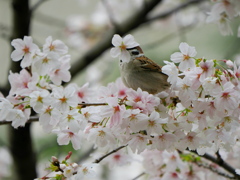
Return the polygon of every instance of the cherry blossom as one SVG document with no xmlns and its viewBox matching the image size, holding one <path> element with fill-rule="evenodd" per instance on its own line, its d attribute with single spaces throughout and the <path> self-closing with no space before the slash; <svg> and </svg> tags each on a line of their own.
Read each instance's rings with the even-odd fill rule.
<svg viewBox="0 0 240 180">
<path fill-rule="evenodd" d="M 23 40 L 21 39 L 14 39 L 11 43 L 11 45 L 16 49 L 11 53 L 11 57 L 13 61 L 18 61 L 22 59 L 21 63 L 21 67 L 24 68 L 30 66 L 32 62 L 32 58 L 34 55 L 35 51 L 37 51 L 39 49 L 37 45 L 33 43 L 32 37 L 26 36 L 24 36 Z"/>
<path fill-rule="evenodd" d="M 65 88 L 61 87 L 57 87 L 53 88 L 53 98 L 57 101 L 54 101 L 53 106 L 54 107 L 59 108 L 61 110 L 68 110 L 70 105 L 74 107 L 77 106 L 78 102 L 78 100 L 75 94 L 75 89 L 74 87 L 69 85 Z"/>
<path fill-rule="evenodd" d="M 82 179 L 86 177 L 91 178 L 95 176 L 96 174 L 94 170 L 93 172 L 93 168 L 94 168 L 98 165 L 96 164 L 84 164 L 82 165 L 78 168 L 77 175 L 75 175 L 75 179 L 77 180 Z"/>
<path fill-rule="evenodd" d="M 112 43 L 115 47 L 111 49 L 111 51 L 110 53 L 112 57 L 118 57 L 119 55 L 119 59 L 123 61 L 124 62 L 128 62 L 130 59 L 130 55 L 127 50 L 127 49 L 132 48 L 140 45 L 136 42 L 135 41 L 133 36 L 129 34 L 130 35 L 127 35 L 123 38 L 122 39 L 119 35 L 115 34 L 112 39 Z"/>
<path fill-rule="evenodd" d="M 58 144 L 61 145 L 65 145 L 69 144 L 70 140 L 71 141 L 73 148 L 76 150 L 81 148 L 83 141 L 82 143 L 83 139 L 83 133 L 80 131 L 72 131 L 68 129 L 58 130 L 57 129 L 52 131 L 57 134 L 58 138 L 57 139 Z"/>
<path fill-rule="evenodd" d="M 240 98 L 239 94 L 240 88 L 240 68 L 230 60 L 214 60 L 195 57 L 197 53 L 194 47 L 190 46 L 186 43 L 181 43 L 179 47 L 180 51 L 173 54 L 170 61 L 164 61 L 163 72 L 167 75 L 171 86 L 168 91 L 154 95 L 140 89 L 135 90 L 125 87 L 120 78 L 106 86 L 102 86 L 95 90 L 87 82 L 81 86 L 74 84 L 70 84 L 65 87 L 61 85 L 62 81 L 70 81 L 70 56 L 66 54 L 68 50 L 61 41 L 53 41 L 51 37 L 47 37 L 43 50 L 37 49 L 38 53 L 29 51 L 30 64 L 31 68 L 22 69 L 19 74 L 10 72 L 9 78 L 11 90 L 7 98 L 0 96 L 0 120 L 10 121 L 15 129 L 25 125 L 30 117 L 31 111 L 37 114 L 40 124 L 45 132 L 57 134 L 57 141 L 59 145 L 67 145 L 71 142 L 75 150 L 82 148 L 85 140 L 89 141 L 94 147 L 106 152 L 121 146 L 129 146 L 126 151 L 122 150 L 112 154 L 104 161 L 111 166 L 126 164 L 133 161 L 129 152 L 142 158 L 144 171 L 150 179 L 189 179 L 193 178 L 197 179 L 201 177 L 197 172 L 205 172 L 197 167 L 194 163 L 198 162 L 193 155 L 185 150 L 194 150 L 200 155 L 207 153 L 225 152 L 224 158 L 228 159 L 231 156 L 238 157 L 239 136 Z M 56 157 L 52 160 L 59 163 L 60 172 L 55 172 L 55 175 L 70 179 L 78 179 L 96 174 L 92 171 L 94 164 L 85 164 L 67 163 L 67 158 L 61 163 Z M 117 56 L 126 57 L 123 52 L 131 46 L 138 45 L 130 35 L 123 38 L 116 34 L 113 38 L 113 44 L 117 47 L 111 52 Z M 15 43 L 25 44 L 27 40 L 31 47 L 32 40 L 27 37 L 23 40 L 13 41 L 16 46 L 15 55 L 19 46 Z M 43 58 L 54 60 L 48 64 L 43 64 Z M 230 8 L 224 8 L 219 4 L 221 12 L 227 12 Z M 210 177 L 211 173 L 205 176 Z M 230 3 L 233 1 L 225 1 Z"/>
<path fill-rule="evenodd" d="M 52 69 L 54 69 L 59 66 L 60 66 L 60 62 L 58 61 L 59 57 L 58 54 L 54 53 L 47 53 L 49 54 L 44 54 L 42 57 L 38 58 L 38 59 L 34 64 L 35 68 L 38 69 L 38 73 L 41 75 L 45 75 L 49 73 Z"/>
<path fill-rule="evenodd" d="M 32 79 L 31 75 L 30 74 L 26 69 L 23 69 L 19 72 L 21 73 L 12 73 L 10 70 L 10 74 L 8 78 L 11 85 L 11 89 L 9 94 L 12 95 L 16 94 L 19 95 L 19 94 L 24 95 L 28 95 L 31 91 L 28 86 Z"/>
<path fill-rule="evenodd" d="M 41 111 L 41 108 L 42 110 L 43 106 L 45 106 L 49 105 L 51 101 L 51 99 L 49 91 L 45 90 L 41 91 L 34 91 L 29 95 L 30 99 L 30 104 L 35 111 L 37 112 Z"/>
<path fill-rule="evenodd" d="M 189 46 L 187 43 L 183 42 L 185 43 L 180 43 L 179 48 L 181 52 L 175 52 L 175 53 L 171 55 L 171 60 L 175 63 L 180 63 L 179 65 L 179 69 L 182 71 L 184 71 L 188 69 L 188 68 L 192 68 L 195 67 L 195 62 L 194 57 L 195 57 L 197 53 L 195 49 L 195 47 Z"/>
<path fill-rule="evenodd" d="M 53 41 L 51 36 L 47 37 L 44 45 L 43 46 L 43 52 L 47 53 L 52 52 L 59 54 L 66 54 L 68 52 L 68 48 L 63 42 L 59 40 L 55 40 Z"/>
<path fill-rule="evenodd" d="M 50 72 L 49 75 L 52 82 L 57 85 L 61 85 L 61 83 L 62 81 L 67 82 L 69 82 L 71 77 L 71 75 L 69 71 L 70 67 L 70 55 L 66 55 L 64 56 L 63 56 L 58 59 L 59 63 L 55 64 L 56 65 L 52 67 Z"/>
</svg>

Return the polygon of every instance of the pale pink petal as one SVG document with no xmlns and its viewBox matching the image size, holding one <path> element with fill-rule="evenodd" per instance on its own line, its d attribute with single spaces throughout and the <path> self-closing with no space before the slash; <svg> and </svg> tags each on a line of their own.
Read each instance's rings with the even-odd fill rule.
<svg viewBox="0 0 240 180">
<path fill-rule="evenodd" d="M 116 47 L 121 45 L 123 41 L 123 40 L 120 35 L 116 34 L 115 34 L 112 39 L 112 44 Z"/>
<path fill-rule="evenodd" d="M 23 51 L 15 50 L 11 53 L 11 58 L 13 61 L 17 61 L 21 60 L 24 54 L 24 52 Z"/>
<path fill-rule="evenodd" d="M 115 58 L 119 56 L 121 53 L 121 52 L 120 48 L 111 48 L 110 53 L 111 56 Z"/>
<path fill-rule="evenodd" d="M 195 57 L 197 53 L 195 47 L 193 47 L 189 46 L 188 53 L 189 56 L 191 57 Z"/>
<path fill-rule="evenodd" d="M 70 139 L 67 133 L 59 133 L 58 136 L 57 141 L 59 145 L 65 145 L 69 144 Z"/>
<path fill-rule="evenodd" d="M 11 43 L 12 46 L 14 46 L 14 48 L 19 49 L 23 49 L 25 45 L 24 41 L 21 39 L 14 39 Z"/>
<path fill-rule="evenodd" d="M 131 48 L 139 46 L 140 45 L 136 42 L 135 41 L 133 36 L 129 34 L 123 38 L 123 41 L 127 48 Z"/>
<path fill-rule="evenodd" d="M 124 50 L 123 50 L 121 54 L 120 59 L 124 62 L 129 62 L 130 60 L 130 55 L 128 51 Z"/>
<path fill-rule="evenodd" d="M 176 52 L 172 54 L 170 58 L 173 62 L 178 63 L 182 61 L 183 59 L 183 54 L 179 52 Z"/>
<path fill-rule="evenodd" d="M 188 50 L 189 46 L 187 43 L 183 42 L 181 44 L 180 42 L 179 48 L 182 53 L 182 54 L 187 55 L 188 54 Z"/>
</svg>

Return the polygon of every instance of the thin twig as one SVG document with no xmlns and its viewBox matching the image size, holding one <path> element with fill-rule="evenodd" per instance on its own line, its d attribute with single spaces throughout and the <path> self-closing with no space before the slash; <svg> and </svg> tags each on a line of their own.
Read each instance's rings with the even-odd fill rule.
<svg viewBox="0 0 240 180">
<path fill-rule="evenodd" d="M 77 105 L 84 106 L 104 106 L 109 104 L 106 103 L 80 103 Z"/>
<path fill-rule="evenodd" d="M 131 180 L 136 180 L 142 176 L 145 175 L 145 172 L 143 172 L 137 176 Z"/>
<path fill-rule="evenodd" d="M 183 9 L 191 5 L 197 4 L 203 2 L 207 0 L 190 0 L 186 2 L 179 5 L 174 8 L 167 11 L 154 16 L 146 19 L 145 22 L 148 22 L 156 20 L 165 18 L 174 13 L 178 12 L 178 11 Z"/>
<path fill-rule="evenodd" d="M 105 103 L 80 103 L 77 105 L 83 106 L 81 107 L 92 106 L 104 106 L 109 104 Z M 31 116 L 27 122 L 25 123 L 37 122 L 39 118 L 38 116 Z M 4 121 L 0 121 L 0 125 L 5 125 L 13 123 L 11 122 L 13 121 L 9 121 L 3 120 Z"/>
<path fill-rule="evenodd" d="M 48 1 L 46 0 L 38 0 L 38 2 L 33 5 L 30 10 L 32 12 L 36 10 L 43 2 Z"/>
<path fill-rule="evenodd" d="M 148 49 L 152 49 L 158 47 L 159 44 L 162 44 L 169 41 L 169 40 L 174 38 L 174 37 L 179 35 L 176 32 L 172 32 L 168 34 L 162 38 L 153 42 L 151 42 L 146 44 L 142 44 L 141 47 L 144 47 L 142 48 L 146 50 Z M 182 33 L 186 33 L 186 32 L 190 31 L 196 27 L 197 23 L 184 27 L 182 27 L 178 30 L 181 30 Z"/>
<path fill-rule="evenodd" d="M 133 30 L 139 27 L 140 25 L 145 24 L 150 22 L 168 17 L 174 13 L 188 7 L 188 6 L 206 1 L 204 0 L 190 0 L 183 4 L 166 12 L 164 12 L 156 16 L 152 17 L 147 17 L 150 12 L 159 4 L 163 1 L 161 0 L 153 0 L 151 1 L 146 1 L 145 4 L 147 5 L 142 6 L 139 10 L 133 13 L 132 16 L 127 19 L 121 23 L 119 24 L 117 29 L 114 27 L 110 29 L 104 34 L 102 35 L 102 39 L 94 46 L 88 51 L 80 58 L 74 63 L 70 70 L 73 78 L 80 72 L 90 64 L 106 50 L 112 46 L 111 44 L 111 40 L 114 34 L 125 35 L 123 34 L 129 33 L 129 31 Z"/>
<path fill-rule="evenodd" d="M 228 162 L 223 161 L 220 163 L 219 164 L 219 160 L 213 156 L 209 154 L 205 153 L 204 155 L 200 155 L 196 152 L 198 151 L 192 151 L 188 150 L 191 152 L 197 154 L 197 155 L 206 159 L 218 165 L 233 175 L 236 179 L 240 179 L 240 175 L 236 174 L 235 169 L 236 168 L 234 168 L 227 163 Z"/>
<path fill-rule="evenodd" d="M 26 123 L 37 122 L 38 122 L 39 117 L 35 116 L 31 116 L 29 119 L 29 121 L 28 119 Z M 11 121 L 7 121 L 3 120 L 5 121 L 0 121 L 0 125 L 5 125 L 10 124 L 13 122 Z"/>
<path fill-rule="evenodd" d="M 217 175 L 222 176 L 229 179 L 236 179 L 236 178 L 225 173 L 219 171 L 215 168 L 210 165 L 205 164 L 198 162 L 192 162 L 195 163 L 197 166 L 202 167 L 211 171 L 214 173 L 219 174 Z"/>
<path fill-rule="evenodd" d="M 99 163 L 100 162 L 105 158 L 114 153 L 127 146 L 128 145 L 124 145 L 122 146 L 121 146 L 117 148 L 106 154 L 98 159 L 95 160 L 94 163 Z"/>
<path fill-rule="evenodd" d="M 108 15 L 110 21 L 115 28 L 118 28 L 118 25 L 114 17 L 114 14 L 111 7 L 110 7 L 108 2 L 106 1 L 108 0 L 102 0 L 102 3 L 104 6 Z"/>
</svg>

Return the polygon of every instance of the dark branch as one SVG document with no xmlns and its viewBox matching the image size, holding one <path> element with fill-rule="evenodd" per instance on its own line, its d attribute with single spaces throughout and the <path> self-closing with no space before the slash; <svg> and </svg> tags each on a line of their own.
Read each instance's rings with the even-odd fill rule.
<svg viewBox="0 0 240 180">
<path fill-rule="evenodd" d="M 99 163 L 105 158 L 114 153 L 127 146 L 128 145 L 125 145 L 121 146 L 115 149 L 103 156 L 98 159 L 97 159 L 92 163 Z"/>
<path fill-rule="evenodd" d="M 145 175 L 145 172 L 144 172 L 140 174 L 131 180 L 136 180 L 142 176 Z"/>
<path fill-rule="evenodd" d="M 203 2 L 204 0 L 190 0 L 185 3 L 184 4 L 165 12 L 158 15 L 154 17 L 148 17 L 148 15 L 156 6 L 162 2 L 162 0 L 153 0 L 151 1 L 145 1 L 145 2 L 141 8 L 130 17 L 122 23 L 118 24 L 118 28 L 114 27 L 106 32 L 107 33 L 103 34 L 102 39 L 79 59 L 72 65 L 71 70 L 72 77 L 75 77 L 79 72 L 85 68 L 90 64 L 97 58 L 100 57 L 103 52 L 112 46 L 111 44 L 111 40 L 114 34 L 124 35 L 125 34 L 137 28 L 141 25 L 158 19 L 162 19 L 167 17 L 178 11 L 190 6 L 191 5 Z"/>
<path fill-rule="evenodd" d="M 39 1 L 35 3 L 30 10 L 32 12 L 36 10 L 43 2 L 48 1 L 46 0 L 37 0 Z"/>
<path fill-rule="evenodd" d="M 90 64 L 97 58 L 101 56 L 104 51 L 111 47 L 111 40 L 114 34 L 118 34 L 123 35 L 134 29 L 138 27 L 143 23 L 147 16 L 150 11 L 160 3 L 163 1 L 161 0 L 153 0 L 148 2 L 146 5 L 141 8 L 130 17 L 122 23 L 118 25 L 119 29 L 114 27 L 106 32 L 106 33 L 102 35 L 102 39 L 93 47 L 71 66 L 71 71 L 72 77 L 75 77 L 79 72 L 85 68 Z"/>
<path fill-rule="evenodd" d="M 34 116 L 30 117 L 30 119 L 26 122 L 29 123 L 34 122 L 38 122 L 39 117 L 35 116 Z M 0 125 L 5 125 L 10 124 L 13 122 L 11 121 L 0 121 Z"/>
<path fill-rule="evenodd" d="M 195 151 L 189 151 L 192 152 L 196 154 L 199 156 L 204 158 L 218 165 L 224 169 L 228 172 L 232 174 L 236 179 L 240 179 L 240 175 L 236 174 L 235 169 L 226 162 L 224 161 L 219 161 L 219 159 L 214 157 L 214 156 L 211 155 L 206 153 L 204 155 L 198 155 L 198 153 Z"/>
<path fill-rule="evenodd" d="M 107 0 L 102 0 L 102 3 L 104 6 L 108 15 L 110 21 L 115 28 L 118 28 L 118 25 L 114 17 L 114 14 L 111 7 L 110 8 L 109 4 Z"/>
<path fill-rule="evenodd" d="M 213 172 L 214 173 L 219 174 L 217 175 L 222 176 L 229 179 L 236 179 L 236 178 L 227 174 L 221 172 L 215 168 L 208 164 L 204 164 L 196 161 L 197 162 L 192 162 L 194 163 L 198 166 L 209 170 Z"/>
<path fill-rule="evenodd" d="M 190 0 L 186 2 L 181 4 L 178 6 L 174 8 L 163 13 L 161 13 L 157 15 L 150 18 L 146 19 L 146 22 L 150 22 L 156 20 L 163 19 L 167 17 L 168 17 L 174 13 L 175 13 L 181 10 L 190 6 L 191 5 L 198 4 L 207 0 Z"/>
</svg>

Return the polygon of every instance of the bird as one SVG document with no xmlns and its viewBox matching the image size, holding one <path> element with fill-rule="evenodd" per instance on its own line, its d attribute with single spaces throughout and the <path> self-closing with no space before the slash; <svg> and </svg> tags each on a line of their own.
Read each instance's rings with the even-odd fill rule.
<svg viewBox="0 0 240 180">
<path fill-rule="evenodd" d="M 130 61 L 128 62 L 124 62 L 120 59 L 120 71 L 122 80 L 125 85 L 129 88 L 136 90 L 140 88 L 144 91 L 146 91 L 151 94 L 156 94 L 165 90 L 169 89 L 170 85 L 167 81 L 168 76 L 162 72 L 161 66 L 155 63 L 155 62 L 144 55 L 143 51 L 140 46 L 137 46 L 132 48 L 126 49 L 130 54 Z"/>
</svg>

